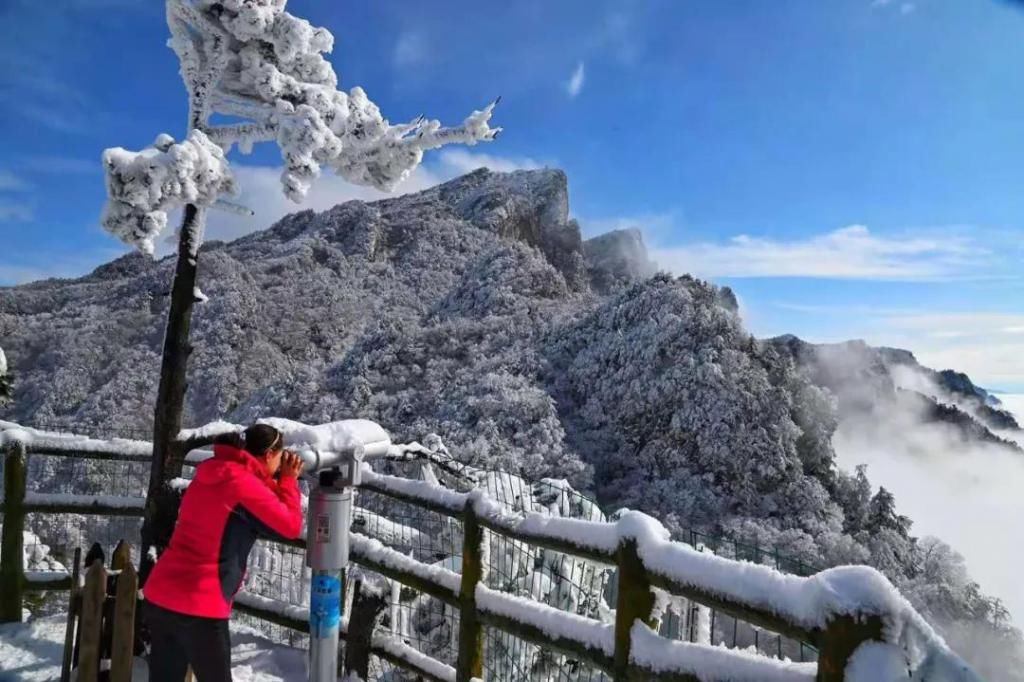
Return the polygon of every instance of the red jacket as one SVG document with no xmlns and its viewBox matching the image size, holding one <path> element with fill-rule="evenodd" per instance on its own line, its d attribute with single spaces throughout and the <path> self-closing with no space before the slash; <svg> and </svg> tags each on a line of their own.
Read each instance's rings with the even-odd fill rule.
<svg viewBox="0 0 1024 682">
<path fill-rule="evenodd" d="M 298 538 L 301 532 L 302 518 L 300 494 L 295 478 L 283 476 L 279 483 L 270 477 L 263 462 L 244 451 L 230 446 L 215 445 L 213 458 L 200 464 L 183 498 L 176 526 L 168 547 L 159 558 L 144 587 L 145 600 L 177 613 L 210 618 L 229 618 L 234 595 L 241 589 L 250 550 L 258 537 Z"/>
</svg>

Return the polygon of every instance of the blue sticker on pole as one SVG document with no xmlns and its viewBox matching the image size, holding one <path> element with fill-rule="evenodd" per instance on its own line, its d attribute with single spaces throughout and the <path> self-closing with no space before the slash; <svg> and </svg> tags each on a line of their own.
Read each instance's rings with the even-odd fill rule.
<svg viewBox="0 0 1024 682">
<path fill-rule="evenodd" d="M 340 624 L 341 598 L 341 581 L 339 577 L 327 575 L 319 575 L 313 577 L 310 602 L 310 634 L 315 638 L 326 638 L 332 629 L 337 629 Z"/>
</svg>

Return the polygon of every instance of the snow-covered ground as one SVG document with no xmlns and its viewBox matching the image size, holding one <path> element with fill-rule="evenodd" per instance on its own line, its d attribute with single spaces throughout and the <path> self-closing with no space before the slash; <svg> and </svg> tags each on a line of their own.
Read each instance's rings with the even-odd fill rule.
<svg viewBox="0 0 1024 682">
<path fill-rule="evenodd" d="M 0 625 L 0 682 L 41 682 L 59 679 L 65 629 L 65 616 L 52 616 L 21 624 Z M 247 627 L 232 624 L 233 682 L 273 682 L 305 680 L 307 676 L 305 651 L 277 645 L 259 636 Z M 133 682 L 143 682 L 148 678 L 144 661 L 138 660 Z"/>
</svg>

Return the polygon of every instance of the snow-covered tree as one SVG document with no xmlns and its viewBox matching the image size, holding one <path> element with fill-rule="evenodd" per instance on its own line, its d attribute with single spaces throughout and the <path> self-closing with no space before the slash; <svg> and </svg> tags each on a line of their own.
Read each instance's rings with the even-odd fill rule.
<svg viewBox="0 0 1024 682">
<path fill-rule="evenodd" d="M 13 382 L 10 370 L 9 370 L 6 356 L 2 348 L 0 348 L 0 407 L 9 404 L 13 398 Z"/>
<path fill-rule="evenodd" d="M 422 117 L 405 124 L 391 125 L 361 88 L 339 91 L 337 74 L 324 55 L 333 49 L 333 34 L 285 11 L 287 0 L 166 0 L 167 19 L 189 101 L 188 131 L 182 142 L 162 133 L 149 148 L 135 152 L 120 148 L 107 149 L 103 154 L 108 200 L 101 222 L 109 232 L 145 253 L 154 253 L 154 242 L 166 227 L 169 210 L 184 209 L 178 244 L 178 262 L 173 283 L 154 420 L 154 453 L 143 545 L 165 546 L 173 525 L 173 500 L 164 483 L 180 473 L 181 459 L 172 444 L 182 422 L 192 305 L 197 298 L 196 271 L 206 208 L 215 207 L 245 211 L 223 199 L 236 189 L 226 156 L 235 144 L 245 153 L 257 142 L 276 141 L 283 157 L 282 190 L 292 201 L 300 202 L 325 165 L 353 183 L 390 191 L 421 162 L 424 151 L 452 143 L 474 144 L 494 139 L 501 130 L 488 126 L 494 103 L 469 115 L 459 127 L 449 128 Z"/>
</svg>

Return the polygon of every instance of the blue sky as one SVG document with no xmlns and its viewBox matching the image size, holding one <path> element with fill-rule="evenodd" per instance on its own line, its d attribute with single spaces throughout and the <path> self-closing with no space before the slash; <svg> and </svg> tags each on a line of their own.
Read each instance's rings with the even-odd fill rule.
<svg viewBox="0 0 1024 682">
<path fill-rule="evenodd" d="M 425 114 L 453 123 L 499 94 L 504 97 L 495 118 L 506 132 L 494 145 L 436 153 L 403 189 L 414 190 L 483 164 L 502 169 L 552 164 L 568 171 L 573 212 L 589 235 L 621 226 L 640 226 L 660 264 L 677 272 L 689 271 L 736 288 L 748 326 L 759 336 L 790 331 L 820 342 L 854 337 L 911 348 L 928 364 L 962 368 L 987 385 L 1024 391 L 1024 283 L 1021 272 L 1024 208 L 1021 175 L 1024 152 L 1024 8 L 996 0 L 780 0 L 520 1 L 489 6 L 465 1 L 363 3 L 321 0 L 290 0 L 289 10 L 331 30 L 337 38 L 332 60 L 345 88 L 361 84 L 393 122 Z M 97 226 L 104 195 L 98 156 L 108 146 L 140 148 L 164 131 L 180 137 L 185 122 L 185 99 L 158 0 L 8 0 L 0 4 L 0 284 L 81 274 L 125 250 Z M 234 161 L 245 199 L 260 213 L 254 222 L 220 217 L 209 232 L 226 239 L 266 225 L 292 207 L 276 192 L 276 149 L 268 145 Z M 309 199 L 314 208 L 378 194 L 325 177 Z"/>
</svg>

